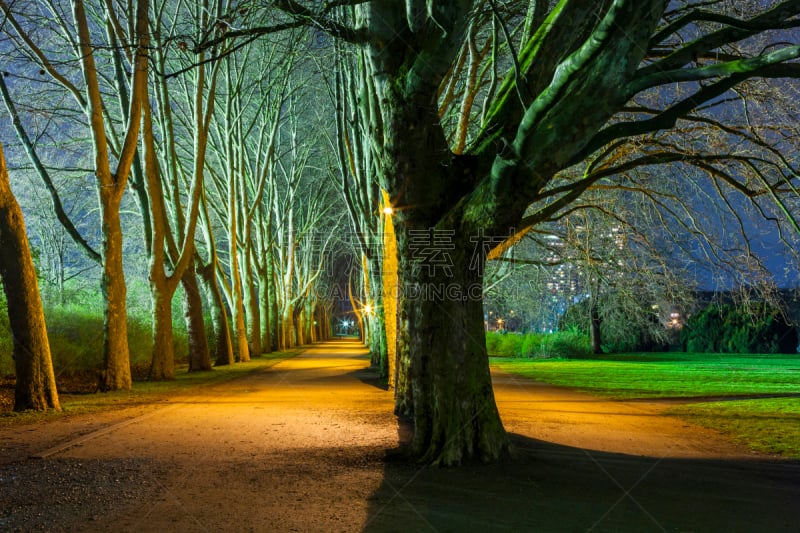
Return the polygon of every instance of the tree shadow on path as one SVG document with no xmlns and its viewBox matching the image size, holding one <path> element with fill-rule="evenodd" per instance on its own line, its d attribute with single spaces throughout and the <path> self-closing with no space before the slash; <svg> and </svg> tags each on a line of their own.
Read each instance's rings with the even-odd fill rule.
<svg viewBox="0 0 800 533">
<path fill-rule="evenodd" d="M 469 466 L 455 469 L 421 467 L 398 456 L 387 460 L 382 485 L 371 495 L 367 522 L 363 532 L 438 531 L 534 531 L 538 532 L 607 531 L 627 532 L 660 531 L 702 532 L 796 531 L 800 520 L 800 463 L 788 461 L 691 459 L 647 457 L 602 452 L 553 444 L 513 434 L 514 459 L 506 464 Z"/>
</svg>

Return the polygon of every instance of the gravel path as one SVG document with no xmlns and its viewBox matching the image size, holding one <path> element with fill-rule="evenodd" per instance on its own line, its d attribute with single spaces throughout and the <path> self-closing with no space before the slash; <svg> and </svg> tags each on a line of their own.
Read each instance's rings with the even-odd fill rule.
<svg viewBox="0 0 800 533">
<path fill-rule="evenodd" d="M 516 457 L 511 464 L 450 469 L 423 468 L 385 453 L 398 447 L 403 434 L 392 414 L 392 395 L 378 387 L 362 346 L 341 340 L 318 345 L 265 371 L 206 389 L 201 397 L 175 399 L 165 404 L 23 426 L 0 428 L 0 531 L 589 531 L 795 531 L 800 519 L 800 466 L 738 448 L 714 433 L 662 415 L 659 406 L 608 401 L 502 374 L 494 375 L 498 405 L 515 445 Z"/>
</svg>

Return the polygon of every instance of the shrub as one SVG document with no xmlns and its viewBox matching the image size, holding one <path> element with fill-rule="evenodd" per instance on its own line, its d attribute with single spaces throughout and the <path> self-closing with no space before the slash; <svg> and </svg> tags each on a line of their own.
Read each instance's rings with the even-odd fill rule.
<svg viewBox="0 0 800 533">
<path fill-rule="evenodd" d="M 52 358 L 57 381 L 59 376 L 95 375 L 103 366 L 103 318 L 100 305 L 89 298 L 85 300 L 77 300 L 65 306 L 51 306 L 44 309 Z M 152 344 L 150 316 L 128 316 L 128 334 L 131 365 L 135 376 L 143 377 L 149 368 Z M 0 311 L 0 372 L 4 375 L 14 374 L 15 370 L 12 358 L 12 338 L 6 312 L 4 306 Z M 185 325 L 182 319 L 178 314 L 174 326 L 176 362 L 186 362 L 188 352 Z"/>
<path fill-rule="evenodd" d="M 486 345 L 488 354 L 497 356 L 501 354 L 499 349 L 502 336 L 501 334 L 494 332 L 487 332 L 485 336 L 486 340 Z"/>
<path fill-rule="evenodd" d="M 682 345 L 686 351 L 692 352 L 721 353 L 796 353 L 798 342 L 797 333 L 793 326 L 787 323 L 779 309 L 763 304 L 752 306 L 747 308 L 730 304 L 712 304 L 690 317 L 682 331 L 681 336 Z"/>
<path fill-rule="evenodd" d="M 592 354 L 591 343 L 589 336 L 577 330 L 562 331 L 545 336 L 549 342 L 550 357 L 563 358 L 581 358 L 588 357 Z"/>
<path fill-rule="evenodd" d="M 530 333 L 521 335 L 517 334 L 503 334 L 489 331 L 486 335 L 487 350 L 489 355 L 507 357 L 548 358 L 575 358 L 585 357 L 591 354 L 589 337 L 575 330 L 565 331 L 547 334 Z"/>
</svg>

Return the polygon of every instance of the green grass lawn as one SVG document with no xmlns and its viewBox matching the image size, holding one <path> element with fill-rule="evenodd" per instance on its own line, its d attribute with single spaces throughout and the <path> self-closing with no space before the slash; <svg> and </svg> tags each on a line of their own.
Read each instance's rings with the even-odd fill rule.
<svg viewBox="0 0 800 533">
<path fill-rule="evenodd" d="M 722 431 L 757 450 L 800 459 L 800 355 L 738 355 L 675 353 L 653 354 L 647 353 L 604 356 L 587 360 L 492 359 L 492 364 L 502 370 L 544 382 L 571 387 L 602 396 L 617 399 L 650 398 L 696 398 L 699 403 L 690 403 L 671 408 L 669 413 L 701 425 Z M 781 398 L 733 398 L 764 395 L 787 395 Z M 727 397 L 731 400 L 715 401 L 717 397 Z"/>
</svg>

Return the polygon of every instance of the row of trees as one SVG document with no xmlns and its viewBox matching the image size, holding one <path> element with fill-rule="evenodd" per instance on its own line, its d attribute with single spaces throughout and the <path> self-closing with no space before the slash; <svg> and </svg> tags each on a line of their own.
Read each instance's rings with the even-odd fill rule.
<svg viewBox="0 0 800 533">
<path fill-rule="evenodd" d="M 663 242 L 727 261 L 729 225 L 718 223 L 717 210 L 727 212 L 738 234 L 749 234 L 744 208 L 767 218 L 775 235 L 797 224 L 796 118 L 800 0 L 760 2 L 635 0 L 460 0 L 451 2 L 338 0 L 323 3 L 282 0 L 258 5 L 207 1 L 197 6 L 175 1 L 100 2 L 87 12 L 83 0 L 64 2 L 41 0 L 33 10 L 0 0 L 5 17 L 3 29 L 21 52 L 16 60 L 48 77 L 44 90 L 64 95 L 56 113 L 33 123 L 49 125 L 79 116 L 92 145 L 104 248 L 88 255 L 102 264 L 108 317 L 124 310 L 119 216 L 123 188 L 132 185 L 142 216 L 155 315 L 164 317 L 176 285 L 196 270 L 223 294 L 234 324 L 233 342 L 241 359 L 254 339 L 255 302 L 269 302 L 277 344 L 287 342 L 286 324 L 309 299 L 305 290 L 318 277 L 309 228 L 323 225 L 317 217 L 346 212 L 359 240 L 361 301 L 371 310 L 361 314 L 378 364 L 393 376 L 397 412 L 414 418 L 414 451 L 422 460 L 444 464 L 499 459 L 509 450 L 492 392 L 483 329 L 484 272 L 487 259 L 507 256 L 509 246 L 540 231 L 560 233 L 578 243 L 596 223 L 593 213 L 618 214 L 608 200 L 613 196 L 647 205 L 647 220 L 638 226 L 637 242 Z M 301 98 L 288 66 L 323 56 L 321 96 Z M 591 283 L 616 283 L 619 274 L 589 246 L 580 246 Z M 250 105 L 281 118 L 294 106 L 301 118 L 292 128 L 251 119 Z M 326 211 L 327 200 L 312 201 L 334 175 L 346 209 Z M 335 131 L 315 126 L 312 110 L 326 97 L 333 105 Z M 293 185 L 311 160 L 326 161 L 312 191 Z M 112 360 L 119 356 L 109 339 L 106 385 L 126 386 Z M 168 337 L 168 320 L 155 318 L 156 343 Z M 271 53 L 289 62 L 259 70 Z M 733 254 L 747 265 L 756 257 L 745 241 L 744 254 Z M 154 376 L 169 376 L 168 362 L 154 364 Z M 118 338 L 120 325 L 111 320 L 106 338 Z M 53 134 L 39 133 L 27 145 L 35 146 Z M 326 146 L 327 160 L 311 156 L 319 146 Z M 397 318 L 386 312 L 397 301 Z"/>
<path fill-rule="evenodd" d="M 14 153 L 19 179 L 38 180 L 48 192 L 53 214 L 88 262 L 97 264 L 104 303 L 104 358 L 100 388 L 107 391 L 132 387 L 127 335 L 126 265 L 145 265 L 150 288 L 153 337 L 150 379 L 174 378 L 173 303 L 177 288 L 182 287 L 191 370 L 208 370 L 214 364 L 228 364 L 319 338 L 331 307 L 322 266 L 342 219 L 332 181 L 318 178 L 325 161 L 317 148 L 325 142 L 319 118 L 308 106 L 309 70 L 300 66 L 308 39 L 297 32 L 283 34 L 279 40 L 232 45 L 222 43 L 195 54 L 187 49 L 187 41 L 225 33 L 218 20 L 226 7 L 224 2 L 137 1 L 133 2 L 1 2 L 4 67 L 0 89 L 19 150 Z M 83 210 L 90 176 L 100 205 L 94 213 Z M 54 279 L 66 279 L 64 255 L 47 261 L 58 270 Z M 15 408 L 58 406 L 19 399 Z M 26 292 L 31 288 L 8 280 L 6 290 Z M 212 319 L 214 334 L 207 336 L 204 315 Z M 76 192 L 70 187 L 76 180 L 84 185 Z M 22 388 L 25 376 L 18 372 L 18 385 Z"/>
</svg>

